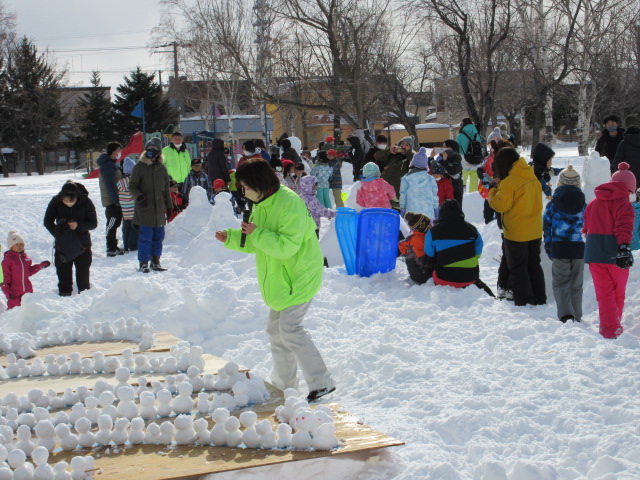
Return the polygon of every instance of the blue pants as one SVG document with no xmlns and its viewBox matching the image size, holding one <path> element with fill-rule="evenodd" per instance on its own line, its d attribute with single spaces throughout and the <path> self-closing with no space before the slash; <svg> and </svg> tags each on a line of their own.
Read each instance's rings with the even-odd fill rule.
<svg viewBox="0 0 640 480">
<path fill-rule="evenodd" d="M 316 195 L 316 197 L 323 206 L 330 209 L 332 205 L 331 206 L 330 189 L 328 188 L 317 188 Z"/>
<path fill-rule="evenodd" d="M 160 257 L 162 254 L 162 245 L 165 235 L 165 231 L 164 227 L 153 227 L 141 226 L 138 242 L 138 258 L 139 262 L 148 262 L 153 257 Z"/>
<path fill-rule="evenodd" d="M 138 239 L 139 233 L 138 229 L 133 227 L 133 220 L 123 220 L 122 227 L 123 241 L 123 245 L 125 250 L 134 251 L 138 249 Z"/>
</svg>

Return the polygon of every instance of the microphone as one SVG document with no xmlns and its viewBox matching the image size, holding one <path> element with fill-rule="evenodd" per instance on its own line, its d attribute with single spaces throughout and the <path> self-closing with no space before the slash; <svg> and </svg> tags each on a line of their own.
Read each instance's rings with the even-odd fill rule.
<svg viewBox="0 0 640 480">
<path fill-rule="evenodd" d="M 243 212 L 243 220 L 241 220 L 245 223 L 248 223 L 250 219 L 251 211 L 251 206 L 252 206 L 250 202 L 247 202 L 247 206 L 245 208 Z M 246 234 L 242 232 L 240 240 L 240 247 L 243 248 L 245 247 L 246 238 Z"/>
</svg>

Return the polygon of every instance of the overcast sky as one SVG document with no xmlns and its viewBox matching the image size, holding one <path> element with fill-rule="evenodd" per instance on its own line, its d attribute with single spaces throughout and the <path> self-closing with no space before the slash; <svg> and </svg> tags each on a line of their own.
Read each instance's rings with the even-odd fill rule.
<svg viewBox="0 0 640 480">
<path fill-rule="evenodd" d="M 100 71 L 103 85 L 112 86 L 111 95 L 126 75 L 137 66 L 147 72 L 163 70 L 162 79 L 164 84 L 173 70 L 167 55 L 152 54 L 146 46 L 149 42 L 150 30 L 158 25 L 161 13 L 161 8 L 158 0 L 55 0 L 3 0 L 6 7 L 16 13 L 17 34 L 32 39 L 40 51 L 48 48 L 53 51 L 59 64 L 68 66 L 68 81 L 70 86 L 88 86 L 92 69 Z M 90 49 L 109 49 L 98 51 L 87 51 Z"/>
</svg>

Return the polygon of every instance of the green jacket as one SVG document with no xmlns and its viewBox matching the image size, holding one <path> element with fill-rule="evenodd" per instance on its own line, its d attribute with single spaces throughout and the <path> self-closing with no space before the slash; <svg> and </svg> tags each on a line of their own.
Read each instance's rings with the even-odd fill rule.
<svg viewBox="0 0 640 480">
<path fill-rule="evenodd" d="M 129 183 L 129 190 L 135 200 L 133 223 L 140 226 L 153 227 L 163 227 L 166 223 L 166 211 L 173 208 L 169 187 L 169 178 L 167 170 L 162 162 L 162 155 L 157 161 L 153 162 L 143 154 L 138 162 L 133 169 Z M 138 198 L 143 195 L 147 205 L 143 208 Z"/>
<path fill-rule="evenodd" d="M 316 225 L 303 201 L 295 192 L 281 185 L 273 195 L 254 205 L 250 221 L 258 227 L 251 234 L 246 236 L 245 248 L 240 248 L 241 231 L 237 229 L 228 229 L 225 247 L 237 251 L 256 254 L 256 267 L 259 285 L 265 303 L 272 309 L 278 311 L 310 301 L 322 286 L 323 256 L 315 231 Z"/>
<path fill-rule="evenodd" d="M 170 145 L 162 149 L 162 153 L 167 171 L 170 177 L 178 183 L 183 183 L 187 176 L 191 170 L 191 160 L 189 152 L 186 148 L 186 144 L 182 144 L 181 150 L 176 150 L 175 145 L 171 144 Z"/>
</svg>

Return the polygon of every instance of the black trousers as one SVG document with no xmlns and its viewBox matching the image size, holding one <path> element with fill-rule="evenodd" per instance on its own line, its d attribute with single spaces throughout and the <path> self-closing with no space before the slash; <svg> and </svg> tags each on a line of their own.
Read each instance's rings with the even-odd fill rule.
<svg viewBox="0 0 640 480">
<path fill-rule="evenodd" d="M 76 284 L 79 293 L 90 288 L 90 268 L 92 261 L 92 252 L 90 248 L 86 248 L 75 260 L 68 262 L 61 262 L 57 251 L 55 254 L 55 265 L 58 278 L 58 286 L 59 294 L 64 295 L 70 295 L 73 290 L 73 267 L 75 264 L 76 274 Z"/>
<path fill-rule="evenodd" d="M 106 233 L 106 243 L 107 251 L 115 251 L 118 245 L 117 238 L 117 230 L 120 226 L 122 222 L 122 207 L 115 205 L 110 205 L 105 208 L 105 214 L 107 222 L 105 227 Z"/>
<path fill-rule="evenodd" d="M 453 190 L 454 199 L 458 201 L 459 205 L 462 207 L 463 198 L 464 192 L 464 185 L 463 180 L 464 179 L 461 178 L 457 179 L 451 179 Z"/>
<path fill-rule="evenodd" d="M 414 258 L 407 258 L 406 263 L 407 269 L 411 280 L 418 284 L 423 284 L 427 282 L 432 276 L 432 270 L 419 265 L 418 261 Z"/>
<path fill-rule="evenodd" d="M 507 290 L 512 290 L 510 274 L 509 267 L 507 261 L 507 257 L 505 252 L 505 248 L 504 237 L 502 237 L 502 242 L 501 246 L 502 254 L 500 263 L 498 271 L 497 287 Z"/>
<path fill-rule="evenodd" d="M 520 306 L 529 304 L 534 305 L 541 305 L 546 303 L 546 297 L 544 275 L 540 262 L 541 239 L 524 242 L 518 242 L 505 239 L 503 242 L 512 285 L 514 304 Z"/>
</svg>

